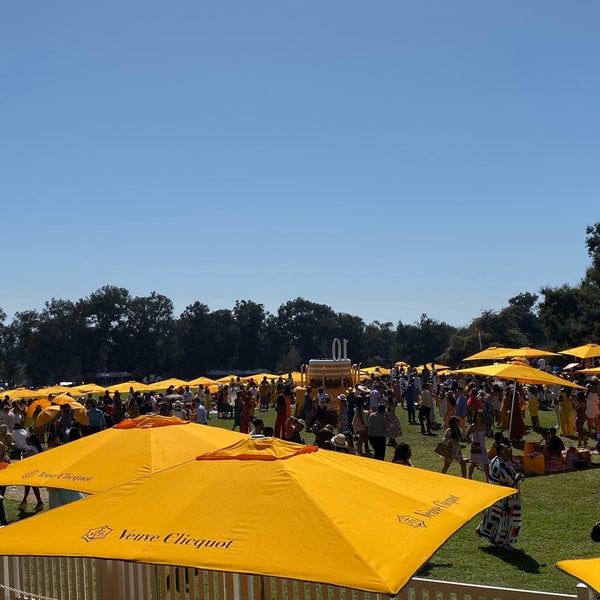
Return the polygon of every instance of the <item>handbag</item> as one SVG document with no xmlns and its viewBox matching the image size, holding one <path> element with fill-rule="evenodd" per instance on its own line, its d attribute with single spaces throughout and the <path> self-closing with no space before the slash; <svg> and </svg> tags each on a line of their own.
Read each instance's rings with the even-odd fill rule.
<svg viewBox="0 0 600 600">
<path fill-rule="evenodd" d="M 446 459 L 451 459 L 453 454 L 453 450 L 451 445 L 445 441 L 440 441 L 434 449 L 434 452 L 439 455 Z"/>
</svg>

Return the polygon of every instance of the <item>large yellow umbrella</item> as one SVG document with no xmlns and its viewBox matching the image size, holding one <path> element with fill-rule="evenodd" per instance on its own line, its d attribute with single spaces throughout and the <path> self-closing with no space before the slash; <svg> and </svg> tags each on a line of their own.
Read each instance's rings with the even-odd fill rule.
<svg viewBox="0 0 600 600">
<path fill-rule="evenodd" d="M 460 369 L 452 372 L 456 374 L 466 374 L 479 375 L 485 377 L 491 377 L 524 383 L 528 383 L 544 385 L 558 385 L 584 389 L 576 383 L 570 381 L 532 367 L 523 363 L 512 362 Z"/>
<path fill-rule="evenodd" d="M 433 363 L 426 363 L 425 364 L 415 367 L 418 373 L 421 373 L 424 367 L 427 366 L 428 369 L 431 369 L 432 364 L 433 364 L 435 368 L 438 372 L 449 371 L 450 367 L 445 365 Z"/>
<path fill-rule="evenodd" d="M 90 393 L 94 395 L 99 395 L 103 394 L 107 388 L 98 385 L 94 383 L 89 384 L 84 384 L 71 388 L 71 393 L 79 395 L 86 395 Z"/>
<path fill-rule="evenodd" d="M 486 349 L 479 352 L 463 359 L 463 361 L 491 360 L 497 358 L 500 354 L 514 350 L 514 349 L 506 347 L 499 347 L 491 346 Z"/>
<path fill-rule="evenodd" d="M 147 389 L 152 390 L 160 391 L 165 390 L 172 385 L 175 389 L 176 388 L 181 386 L 184 387 L 191 384 L 185 380 L 174 378 L 170 378 L 165 380 L 146 385 Z"/>
<path fill-rule="evenodd" d="M 40 392 L 36 390 L 32 390 L 24 387 L 20 387 L 15 389 L 4 392 L 1 396 L 8 396 L 12 400 L 37 398 L 41 396 Z"/>
<path fill-rule="evenodd" d="M 559 356 L 559 354 L 557 353 L 530 347 L 523 347 L 516 349 L 510 349 L 495 356 L 495 358 L 532 358 L 550 356 Z"/>
<path fill-rule="evenodd" d="M 76 399 L 76 398 L 68 394 L 64 393 L 65 394 L 60 394 L 56 396 L 55 396 L 51 399 L 52 403 L 56 405 L 69 404 L 77 400 Z"/>
<path fill-rule="evenodd" d="M 227 446 L 248 437 L 239 433 L 215 427 L 186 422 L 174 417 L 143 416 L 133 419 L 128 419 L 111 428 L 38 454 L 23 461 L 16 461 L 0 474 L 0 485 L 24 485 L 43 486 L 80 491 L 86 493 L 96 493 L 137 478 L 193 459 L 198 454 Z M 181 481 L 178 488 L 188 483 Z"/>
<path fill-rule="evenodd" d="M 116 384 L 115 384 L 104 389 L 112 393 L 117 391 L 121 394 L 128 393 L 133 386 L 134 391 L 145 391 L 149 388 L 145 384 L 132 380 Z"/>
<path fill-rule="evenodd" d="M 587 374 L 595 374 L 600 375 L 600 367 L 593 367 L 595 368 L 582 369 L 577 371 L 579 372 Z"/>
<path fill-rule="evenodd" d="M 560 351 L 559 353 L 584 359 L 588 358 L 592 358 L 600 356 L 600 345 L 593 343 L 588 343 L 588 344 L 581 346 Z"/>
<path fill-rule="evenodd" d="M 374 366 L 361 368 L 360 373 L 363 374 L 369 375 L 373 374 L 377 376 L 378 375 L 390 375 L 390 369 L 377 365 Z"/>
<path fill-rule="evenodd" d="M 201 376 L 192 380 L 188 381 L 187 385 L 191 387 L 195 387 L 201 385 L 206 386 L 215 385 L 219 385 L 217 384 L 219 383 L 214 380 L 207 377 Z"/>
<path fill-rule="evenodd" d="M 578 579 L 595 590 L 597 594 L 600 594 L 600 558 L 589 558 L 585 559 L 578 559 L 558 561 L 555 566 L 560 570 Z"/>
<path fill-rule="evenodd" d="M 42 409 L 35 422 L 35 427 L 42 427 L 54 419 L 61 411 L 61 405 L 52 405 Z M 89 424 L 89 420 L 87 416 L 87 412 L 85 406 L 77 402 L 73 401 L 67 404 L 73 409 L 73 419 L 79 423 L 85 425 Z M 43 483 L 39 485 L 44 485 Z"/>
<path fill-rule="evenodd" d="M 155 474 L 19 522 L 0 530 L 0 544 L 5 555 L 84 556 L 149 563 L 187 566 L 219 571 L 249 573 L 323 583 L 394 595 L 451 535 L 480 511 L 516 490 L 419 469 L 328 451 L 271 438 L 246 440 Z"/>
<path fill-rule="evenodd" d="M 42 408 L 42 409 L 51 406 L 51 402 L 46 399 L 39 399 L 34 401 L 28 405 L 27 410 L 27 416 L 32 417 L 34 414 L 38 406 Z"/>
</svg>

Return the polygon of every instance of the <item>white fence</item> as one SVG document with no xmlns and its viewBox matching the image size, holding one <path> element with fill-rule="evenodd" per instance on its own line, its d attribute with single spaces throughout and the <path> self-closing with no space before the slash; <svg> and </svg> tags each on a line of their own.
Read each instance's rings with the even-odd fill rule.
<svg viewBox="0 0 600 600">
<path fill-rule="evenodd" d="M 240 600 L 388 600 L 387 596 L 345 588 L 260 576 L 208 571 L 189 568 L 133 563 L 85 558 L 4 557 L 0 560 L 0 600 Z M 575 587 L 576 594 L 558 594 L 413 578 L 396 598 L 402 600 L 590 600 L 596 599 L 595 594 L 581 583 Z"/>
</svg>

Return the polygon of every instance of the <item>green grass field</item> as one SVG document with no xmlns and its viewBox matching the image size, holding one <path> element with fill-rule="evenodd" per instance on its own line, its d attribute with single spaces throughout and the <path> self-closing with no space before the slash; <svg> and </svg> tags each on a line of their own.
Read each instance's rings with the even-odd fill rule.
<svg viewBox="0 0 600 600">
<path fill-rule="evenodd" d="M 594 455 L 594 465 L 586 469 L 543 476 L 528 476 L 522 485 L 523 524 L 516 550 L 510 552 L 491 546 L 476 535 L 474 529 L 480 518 L 475 518 L 447 541 L 415 575 L 427 578 L 532 590 L 575 594 L 576 580 L 558 571 L 554 565 L 557 560 L 590 557 L 600 555 L 600 546 L 591 541 L 589 534 L 594 523 L 600 521 L 600 457 Z M 406 411 L 397 409 L 404 433 L 403 439 L 411 445 L 413 452 L 413 463 L 420 468 L 436 471 L 441 469 L 442 459 L 432 451 L 443 432 L 438 431 L 436 437 L 421 436 L 419 426 L 408 425 Z M 16 501 L 6 500 L 5 505 L 9 523 L 21 518 Z M 550 411 L 540 411 L 541 427 L 555 426 L 554 413 Z M 211 414 L 210 426 L 231 428 L 233 420 L 220 420 Z M 269 426 L 274 423 L 275 411 L 271 410 L 267 413 L 257 413 Z M 450 467 L 449 476 L 460 476 L 459 465 L 454 464 Z M 531 432 L 526 436 L 528 441 L 540 440 L 539 434 Z M 476 470 L 473 478 L 484 481 L 483 473 Z M 309 433 L 304 436 L 307 443 L 315 441 L 313 435 Z M 390 461 L 393 450 L 388 448 L 385 460 Z M 568 447 L 577 440 L 564 439 Z M 383 554 L 387 548 L 381 548 Z"/>
</svg>

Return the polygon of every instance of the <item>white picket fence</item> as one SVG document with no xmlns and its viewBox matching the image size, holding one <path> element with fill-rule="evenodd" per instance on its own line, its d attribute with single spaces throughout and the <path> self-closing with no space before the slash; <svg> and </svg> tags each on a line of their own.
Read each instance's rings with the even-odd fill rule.
<svg viewBox="0 0 600 600">
<path fill-rule="evenodd" d="M 190 568 L 112 561 L 89 558 L 43 557 L 17 557 L 3 556 L 0 562 L 0 600 L 266 600 L 388 600 L 388 596 L 321 584 L 300 582 L 284 579 L 241 574 L 207 571 Z M 416 578 L 412 578 L 409 583 L 395 598 L 402 600 L 594 600 L 597 596 L 583 584 L 574 585 L 575 594 L 558 594 Z"/>
</svg>

